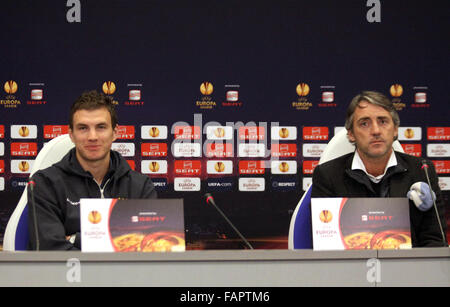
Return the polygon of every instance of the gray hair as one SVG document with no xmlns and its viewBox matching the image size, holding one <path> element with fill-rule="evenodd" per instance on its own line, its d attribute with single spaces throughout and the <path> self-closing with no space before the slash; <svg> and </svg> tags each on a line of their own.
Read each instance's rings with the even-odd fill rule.
<svg viewBox="0 0 450 307">
<path fill-rule="evenodd" d="M 390 113 L 395 126 L 398 127 L 400 124 L 400 119 L 398 114 L 391 100 L 381 93 L 373 91 L 364 91 L 354 97 L 351 102 L 347 109 L 345 124 L 345 128 L 349 131 L 353 131 L 353 123 L 354 113 L 356 109 L 361 101 L 366 101 L 370 103 L 381 107 Z"/>
</svg>

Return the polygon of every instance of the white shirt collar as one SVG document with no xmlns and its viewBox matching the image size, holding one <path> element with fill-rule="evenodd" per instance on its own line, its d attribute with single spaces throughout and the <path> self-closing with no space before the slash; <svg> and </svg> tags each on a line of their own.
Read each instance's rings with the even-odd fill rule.
<svg viewBox="0 0 450 307">
<path fill-rule="evenodd" d="M 379 183 L 382 179 L 386 173 L 386 172 L 390 167 L 398 165 L 397 164 L 397 160 L 395 155 L 394 150 L 392 150 L 391 155 L 386 166 L 383 174 L 375 177 L 367 172 L 364 164 L 360 156 L 359 155 L 357 150 L 356 149 L 353 159 L 351 169 L 354 170 L 358 169 L 364 171 L 372 182 L 377 183 Z"/>
</svg>

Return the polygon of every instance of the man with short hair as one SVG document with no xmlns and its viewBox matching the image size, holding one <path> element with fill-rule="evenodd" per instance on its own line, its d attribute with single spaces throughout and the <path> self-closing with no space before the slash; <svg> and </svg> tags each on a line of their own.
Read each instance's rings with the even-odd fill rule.
<svg viewBox="0 0 450 307">
<path fill-rule="evenodd" d="M 71 107 L 69 125 L 69 135 L 75 146 L 61 161 L 48 168 L 36 172 L 33 176 L 35 183 L 34 194 L 40 250 L 81 250 L 80 223 L 80 215 L 79 206 L 81 198 L 156 198 L 157 194 L 150 178 L 132 170 L 125 159 L 117 152 L 111 150 L 112 143 L 117 139 L 117 116 L 111 98 L 95 91 L 84 92 Z M 30 240 L 29 249 L 36 249 L 34 226 L 33 211 L 29 210 Z M 31 199 L 29 191 L 28 199 Z"/>
<path fill-rule="evenodd" d="M 409 197 L 412 185 L 418 182 L 426 183 L 427 179 L 422 167 L 422 159 L 394 151 L 392 145 L 397 138 L 400 119 L 391 101 L 381 93 L 370 91 L 365 91 L 353 98 L 347 110 L 346 121 L 347 136 L 350 142 L 355 144 L 355 152 L 342 156 L 317 166 L 314 170 L 311 197 Z M 426 211 L 419 210 L 414 201 L 410 200 L 410 215 L 412 243 L 413 247 L 426 246 L 444 246 L 441 230 L 434 210 L 429 208 L 432 203 L 431 196 L 427 199 L 428 207 Z M 432 189 L 435 194 L 440 221 L 445 221 L 444 216 L 444 207 L 436 173 L 432 163 L 428 162 Z M 420 193 L 431 194 L 429 188 L 424 188 Z M 445 237 L 445 223 L 442 222 Z"/>
</svg>

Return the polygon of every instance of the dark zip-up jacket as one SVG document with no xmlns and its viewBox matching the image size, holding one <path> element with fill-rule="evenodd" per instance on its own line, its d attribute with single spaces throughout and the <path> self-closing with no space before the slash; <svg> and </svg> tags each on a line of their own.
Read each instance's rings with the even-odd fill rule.
<svg viewBox="0 0 450 307">
<path fill-rule="evenodd" d="M 427 182 L 426 175 L 422 169 L 421 158 L 414 157 L 400 152 L 395 152 L 397 161 L 397 165 L 388 169 L 380 184 L 373 184 L 365 173 L 361 170 L 351 170 L 354 153 L 348 154 L 319 165 L 314 169 L 311 197 L 407 197 L 407 193 L 410 189 L 411 185 L 417 182 Z M 423 212 L 418 209 L 410 199 L 410 214 L 412 243 L 413 247 L 432 246 L 443 246 L 443 242 L 441 233 L 434 209 Z M 433 164 L 429 161 L 427 161 L 432 189 L 436 194 L 436 202 L 441 222 L 445 233 L 446 225 L 444 214 L 445 210 L 440 189 L 438 185 L 438 179 Z"/>
<path fill-rule="evenodd" d="M 46 169 L 36 172 L 32 177 L 35 183 L 34 192 L 38 230 L 40 246 L 40 250 L 81 250 L 80 221 L 80 198 L 125 198 L 132 199 L 157 198 L 153 183 L 149 177 L 132 170 L 124 158 L 117 151 L 110 151 L 110 168 L 99 186 L 91 174 L 83 169 L 77 160 L 74 148 L 59 162 Z M 33 217 L 30 201 L 31 201 L 30 189 L 28 189 L 29 227 L 30 236 L 29 249 L 35 250 L 36 246 Z M 65 237 L 70 236 L 76 234 L 75 241 L 72 245 Z"/>
</svg>

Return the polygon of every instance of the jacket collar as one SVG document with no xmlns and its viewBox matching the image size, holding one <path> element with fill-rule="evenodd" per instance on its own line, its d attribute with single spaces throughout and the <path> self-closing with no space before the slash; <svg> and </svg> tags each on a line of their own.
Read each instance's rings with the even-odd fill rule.
<svg viewBox="0 0 450 307">
<path fill-rule="evenodd" d="M 389 159 L 382 175 L 376 176 L 376 177 L 368 173 L 364 164 L 357 150 L 355 150 L 352 161 L 351 169 L 354 170 L 358 169 L 363 171 L 368 176 L 371 181 L 375 183 L 379 183 L 386 174 L 388 169 L 397 165 L 397 160 L 394 151 L 392 151 Z"/>
<path fill-rule="evenodd" d="M 386 181 L 391 178 L 390 183 L 390 188 L 382 194 L 387 194 L 389 190 L 394 191 L 398 190 L 399 186 L 401 185 L 401 181 L 398 181 L 391 177 L 397 174 L 402 173 L 407 171 L 404 160 L 398 152 L 394 151 L 395 157 L 397 160 L 397 165 L 387 168 L 386 172 L 381 181 L 385 183 L 389 181 Z M 348 155 L 345 162 L 345 173 L 351 178 L 364 186 L 373 193 L 375 193 L 370 180 L 366 173 L 360 169 L 356 169 L 352 170 L 352 164 L 355 153 Z M 387 196 L 389 195 L 382 195 Z"/>
<path fill-rule="evenodd" d="M 76 149 L 72 148 L 61 161 L 57 163 L 57 166 L 63 170 L 68 173 L 74 174 L 79 176 L 92 178 L 91 174 L 83 169 L 76 157 Z M 110 163 L 108 171 L 104 178 L 109 178 L 113 176 L 120 177 L 127 173 L 131 169 L 126 161 L 122 158 L 118 152 L 111 150 L 110 153 Z"/>
</svg>

